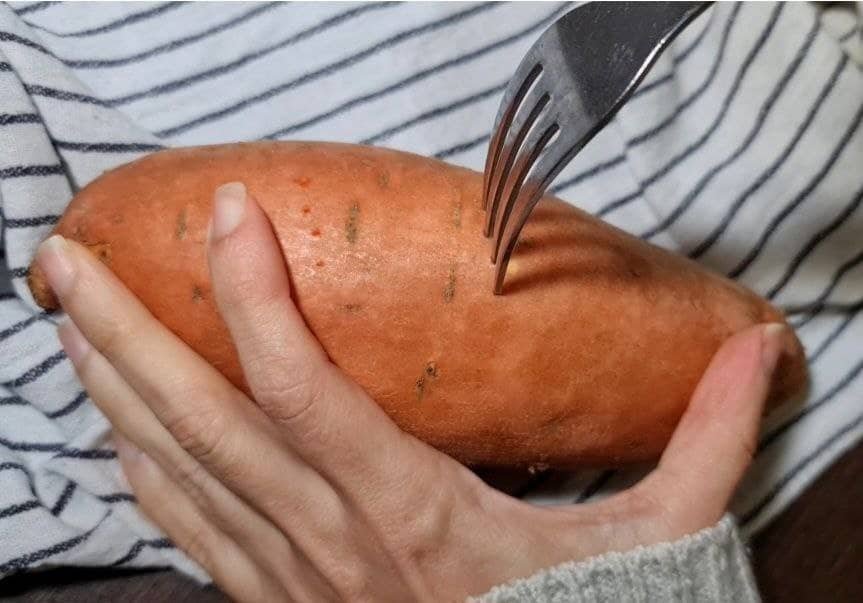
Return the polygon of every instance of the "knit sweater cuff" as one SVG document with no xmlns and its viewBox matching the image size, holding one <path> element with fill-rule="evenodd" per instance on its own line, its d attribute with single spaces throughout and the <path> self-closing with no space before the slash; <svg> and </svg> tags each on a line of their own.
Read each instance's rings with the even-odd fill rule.
<svg viewBox="0 0 863 603">
<path fill-rule="evenodd" d="M 760 600 L 750 566 L 746 549 L 741 540 L 733 518 L 727 514 L 718 524 L 676 541 L 638 548 L 622 553 L 610 553 L 578 562 L 568 562 L 495 588 L 483 595 L 470 599 L 470 603 L 561 602 L 590 603 L 604 601 L 643 601 L 756 602 Z"/>
</svg>

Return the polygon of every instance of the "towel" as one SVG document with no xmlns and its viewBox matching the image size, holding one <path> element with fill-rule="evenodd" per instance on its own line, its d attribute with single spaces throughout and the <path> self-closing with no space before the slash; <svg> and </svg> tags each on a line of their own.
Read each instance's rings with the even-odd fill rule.
<svg viewBox="0 0 863 603">
<path fill-rule="evenodd" d="M 204 579 L 203 573 L 142 516 L 120 475 L 107 424 L 77 380 L 56 336 L 56 318 L 36 308 L 25 284 L 28 264 L 75 192 L 107 170 L 164 147 L 265 139 L 352 141 L 406 150 L 482 170 L 492 122 L 503 90 L 520 59 L 545 28 L 574 5 L 557 3 L 99 3 L 0 3 L 0 199 L 3 259 L 9 282 L 0 289 L 0 574 L 58 565 L 129 567 L 171 566 Z M 746 535 L 760 529 L 863 433 L 863 73 L 859 5 L 792 3 L 716 3 L 689 26 L 661 56 L 630 101 L 555 181 L 555 194 L 639 236 L 697 260 L 740 281 L 787 310 L 808 352 L 813 386 L 805 396 L 775 410 L 765 421 L 756 457 L 732 506 Z M 527 480 L 518 493 L 539 505 L 599 499 L 640 479 L 643 469 L 540 474 Z"/>
</svg>

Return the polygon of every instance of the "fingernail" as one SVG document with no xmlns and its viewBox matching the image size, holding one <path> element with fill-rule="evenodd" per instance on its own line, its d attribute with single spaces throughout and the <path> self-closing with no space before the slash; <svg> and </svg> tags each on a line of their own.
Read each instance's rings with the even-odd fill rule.
<svg viewBox="0 0 863 603">
<path fill-rule="evenodd" d="M 60 235 L 53 235 L 41 244 L 37 252 L 36 260 L 47 280 L 49 286 L 57 296 L 62 297 L 70 288 L 74 280 L 74 265 L 68 253 L 68 246 L 64 238 Z"/>
<path fill-rule="evenodd" d="M 232 182 L 222 185 L 216 189 L 214 200 L 214 211 L 211 226 L 211 235 L 213 239 L 223 238 L 233 232 L 241 222 L 244 216 L 246 201 L 246 189 L 243 183 L 237 182 Z"/>
<path fill-rule="evenodd" d="M 127 462 L 135 462 L 143 456 L 143 452 L 129 440 L 119 432 L 113 431 L 113 438 L 116 451 L 121 460 Z"/>
<path fill-rule="evenodd" d="M 78 366 L 83 358 L 85 357 L 92 347 L 78 328 L 71 320 L 67 319 L 58 327 L 58 335 L 67 356 L 74 365 Z"/>
<path fill-rule="evenodd" d="M 765 326 L 762 333 L 762 367 L 768 378 L 772 376 L 778 362 L 779 357 L 783 348 L 782 341 L 786 333 L 787 326 L 780 323 L 770 323 Z"/>
</svg>

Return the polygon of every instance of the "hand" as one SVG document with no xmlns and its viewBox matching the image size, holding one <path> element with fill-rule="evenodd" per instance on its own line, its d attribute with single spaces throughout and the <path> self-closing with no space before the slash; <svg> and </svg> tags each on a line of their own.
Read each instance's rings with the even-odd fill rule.
<svg viewBox="0 0 863 603">
<path fill-rule="evenodd" d="M 237 182 L 217 190 L 208 253 L 214 296 L 235 343 L 254 399 L 247 397 L 157 321 L 112 273 L 78 244 L 55 237 L 42 246 L 37 259 L 71 320 L 61 325 L 60 338 L 89 394 L 114 426 L 122 466 L 144 512 L 205 569 L 228 595 L 241 601 L 357 601 L 458 600 L 558 563 L 675 539 L 718 521 L 751 459 L 769 379 L 778 356 L 781 326 L 756 326 L 731 338 L 713 359 L 656 470 L 633 488 L 597 503 L 551 508 L 534 507 L 490 488 L 465 467 L 398 429 L 368 395 L 330 362 L 292 302 L 284 259 L 265 214 Z"/>
</svg>

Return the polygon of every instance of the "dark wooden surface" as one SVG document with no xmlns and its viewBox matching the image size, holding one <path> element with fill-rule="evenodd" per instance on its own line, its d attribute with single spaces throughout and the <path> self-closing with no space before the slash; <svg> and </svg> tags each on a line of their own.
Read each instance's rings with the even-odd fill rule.
<svg viewBox="0 0 863 603">
<path fill-rule="evenodd" d="M 822 602 L 863 602 L 863 443 L 853 449 L 834 465 L 787 510 L 756 538 L 753 544 L 755 570 L 764 601 L 793 603 Z M 226 600 L 215 588 L 202 588 L 174 572 L 107 573 L 100 570 L 70 570 L 15 576 L 0 583 L 0 600 L 24 603 L 94 603 L 119 601 L 123 603 L 186 602 L 203 603 L 222 602 Z"/>
</svg>

